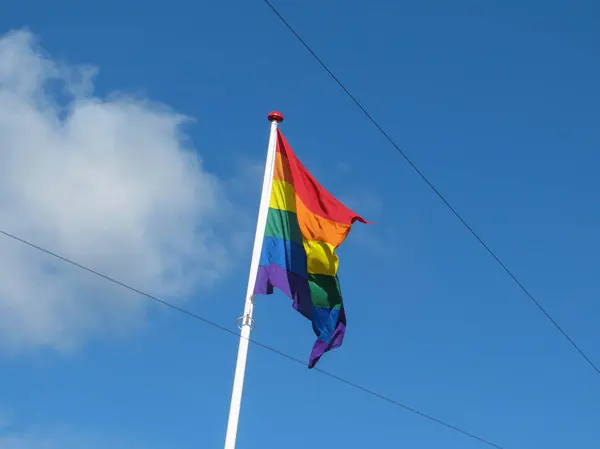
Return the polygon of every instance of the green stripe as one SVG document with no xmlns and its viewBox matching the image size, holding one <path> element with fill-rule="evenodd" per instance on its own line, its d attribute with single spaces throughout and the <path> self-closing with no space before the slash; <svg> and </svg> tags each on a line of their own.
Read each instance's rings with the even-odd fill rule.
<svg viewBox="0 0 600 449">
<path fill-rule="evenodd" d="M 339 308 L 342 302 L 341 289 L 337 276 L 333 276 L 309 274 L 309 284 L 312 304 L 316 307 L 331 308 Z"/>
<path fill-rule="evenodd" d="M 303 241 L 296 213 L 277 209 L 269 208 L 265 232 L 265 236 L 270 237 L 282 238 L 289 241 L 296 243 L 302 246 L 303 245 Z"/>
<path fill-rule="evenodd" d="M 316 307 L 331 308 L 340 308 L 342 301 L 341 290 L 337 276 L 333 276 L 313 274 L 309 274 L 308 278 L 312 304 Z M 269 207 L 265 233 L 265 237 L 270 237 L 281 238 L 288 241 L 303 245 L 303 239 L 300 230 L 296 213 L 270 208 Z"/>
</svg>

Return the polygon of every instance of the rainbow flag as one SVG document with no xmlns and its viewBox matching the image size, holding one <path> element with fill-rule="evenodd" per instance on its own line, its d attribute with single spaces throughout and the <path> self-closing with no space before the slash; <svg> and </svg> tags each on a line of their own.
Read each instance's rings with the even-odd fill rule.
<svg viewBox="0 0 600 449">
<path fill-rule="evenodd" d="M 355 221 L 367 222 L 337 200 L 317 182 L 296 157 L 282 134 L 278 129 L 275 163 L 268 215 L 254 294 L 272 294 L 275 287 L 292 299 L 294 308 L 312 322 L 313 330 L 317 337 L 309 359 L 309 368 L 313 368 L 324 353 L 342 344 L 346 328 L 346 318 L 337 274 L 339 261 L 335 251 L 345 239 Z"/>
</svg>

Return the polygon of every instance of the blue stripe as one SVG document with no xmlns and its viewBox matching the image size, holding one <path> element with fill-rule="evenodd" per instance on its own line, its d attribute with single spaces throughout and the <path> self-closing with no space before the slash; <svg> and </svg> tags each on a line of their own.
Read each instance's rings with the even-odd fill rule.
<svg viewBox="0 0 600 449">
<path fill-rule="evenodd" d="M 273 237 L 265 236 L 261 253 L 260 262 L 260 266 L 267 266 L 274 264 L 281 266 L 289 272 L 305 279 L 308 277 L 307 272 L 307 260 L 306 253 L 303 246 L 278 237 Z"/>
<path fill-rule="evenodd" d="M 340 315 L 340 311 L 337 307 L 331 308 L 313 307 L 311 316 L 313 329 L 318 338 L 330 344 L 330 342 L 339 320 Z"/>
</svg>

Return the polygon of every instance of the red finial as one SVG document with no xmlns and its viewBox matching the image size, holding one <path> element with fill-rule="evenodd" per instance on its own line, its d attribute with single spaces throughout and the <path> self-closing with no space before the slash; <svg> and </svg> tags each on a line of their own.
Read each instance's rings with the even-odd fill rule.
<svg viewBox="0 0 600 449">
<path fill-rule="evenodd" d="M 269 113 L 268 118 L 269 121 L 276 121 L 279 123 L 281 123 L 284 119 L 283 115 L 280 112 L 276 111 L 271 111 L 273 112 Z"/>
</svg>

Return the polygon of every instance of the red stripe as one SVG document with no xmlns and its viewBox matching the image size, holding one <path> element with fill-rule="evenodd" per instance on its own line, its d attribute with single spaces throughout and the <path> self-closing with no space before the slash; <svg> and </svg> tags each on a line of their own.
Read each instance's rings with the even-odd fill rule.
<svg viewBox="0 0 600 449">
<path fill-rule="evenodd" d="M 367 223 L 364 219 L 348 208 L 338 200 L 315 180 L 314 178 L 297 158 L 282 133 L 278 130 L 277 150 L 287 161 L 293 180 L 293 185 L 297 195 L 308 209 L 313 213 L 327 219 L 349 225 L 357 221 Z"/>
</svg>

